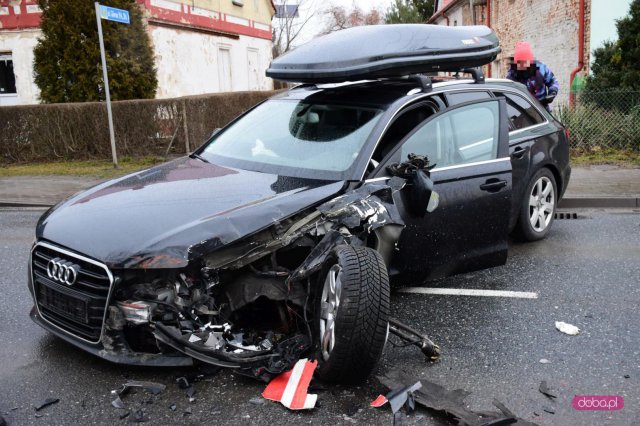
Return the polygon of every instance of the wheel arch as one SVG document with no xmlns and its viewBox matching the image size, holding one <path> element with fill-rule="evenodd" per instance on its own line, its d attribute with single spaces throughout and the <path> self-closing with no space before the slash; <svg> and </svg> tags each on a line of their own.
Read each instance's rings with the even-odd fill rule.
<svg viewBox="0 0 640 426">
<path fill-rule="evenodd" d="M 557 201 L 559 201 L 559 197 L 563 192 L 564 183 L 562 179 L 561 175 L 557 167 L 552 163 L 547 163 L 542 166 L 538 169 L 546 168 L 550 170 L 553 175 L 556 182 L 557 197 Z"/>
</svg>

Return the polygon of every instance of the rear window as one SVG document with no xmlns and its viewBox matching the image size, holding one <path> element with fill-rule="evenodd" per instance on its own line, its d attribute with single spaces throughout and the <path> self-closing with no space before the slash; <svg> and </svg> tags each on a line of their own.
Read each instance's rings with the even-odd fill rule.
<svg viewBox="0 0 640 426">
<path fill-rule="evenodd" d="M 511 123 L 512 130 L 524 129 L 544 122 L 545 120 L 532 104 L 523 97 L 518 95 L 501 92 L 494 92 L 495 96 L 506 97 L 507 113 Z"/>
</svg>

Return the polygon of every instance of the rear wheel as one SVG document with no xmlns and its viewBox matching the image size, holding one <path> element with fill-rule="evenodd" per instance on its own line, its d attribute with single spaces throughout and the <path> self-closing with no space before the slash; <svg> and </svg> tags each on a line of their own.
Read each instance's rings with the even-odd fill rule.
<svg viewBox="0 0 640 426">
<path fill-rule="evenodd" d="M 388 274 L 383 260 L 379 253 L 369 248 L 342 245 L 336 248 L 324 271 L 322 289 L 318 303 L 317 326 L 319 346 L 318 355 L 319 364 L 317 372 L 318 377 L 326 381 L 346 383 L 357 383 L 366 379 L 376 365 L 381 355 L 386 341 L 390 303 L 390 294 Z"/>
<path fill-rule="evenodd" d="M 548 233 L 553 222 L 557 203 L 557 189 L 554 175 L 548 168 L 541 168 L 534 176 L 529 183 L 523 199 L 518 222 L 516 229 L 516 236 L 525 241 L 535 241 L 544 238 Z"/>
</svg>

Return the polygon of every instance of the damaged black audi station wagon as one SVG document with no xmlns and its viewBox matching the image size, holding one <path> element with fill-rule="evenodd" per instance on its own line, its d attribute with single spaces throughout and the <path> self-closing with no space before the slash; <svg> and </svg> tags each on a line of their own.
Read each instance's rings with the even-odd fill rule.
<svg viewBox="0 0 640 426">
<path fill-rule="evenodd" d="M 275 60 L 267 72 L 272 78 L 303 83 L 254 107 L 215 134 L 190 156 L 98 185 L 55 206 L 40 218 L 30 260 L 29 286 L 35 301 L 31 316 L 41 326 L 74 345 L 116 363 L 163 366 L 192 365 L 195 360 L 230 368 L 265 381 L 288 369 L 302 356 L 319 360 L 317 376 L 328 381 L 356 382 L 368 377 L 381 355 L 389 332 L 390 279 L 416 281 L 505 264 L 507 255 L 507 236 L 511 231 L 526 240 L 543 239 L 552 224 L 555 208 L 569 181 L 568 138 L 562 125 L 528 94 L 524 86 L 505 80 L 486 80 L 477 67 L 492 61 L 501 50 L 493 32 L 485 27 L 438 27 L 427 25 L 396 25 L 355 28 L 319 38 Z M 425 76 L 438 71 L 469 73 L 472 79 Z"/>
</svg>

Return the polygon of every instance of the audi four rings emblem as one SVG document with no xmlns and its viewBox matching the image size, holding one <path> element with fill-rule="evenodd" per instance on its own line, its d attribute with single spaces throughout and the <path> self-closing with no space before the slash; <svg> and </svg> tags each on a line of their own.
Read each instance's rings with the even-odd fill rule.
<svg viewBox="0 0 640 426">
<path fill-rule="evenodd" d="M 50 278 L 61 283 L 69 285 L 73 285 L 77 278 L 79 267 L 70 262 L 64 260 L 59 258 L 53 258 L 48 262 L 47 269 L 47 273 Z"/>
</svg>

